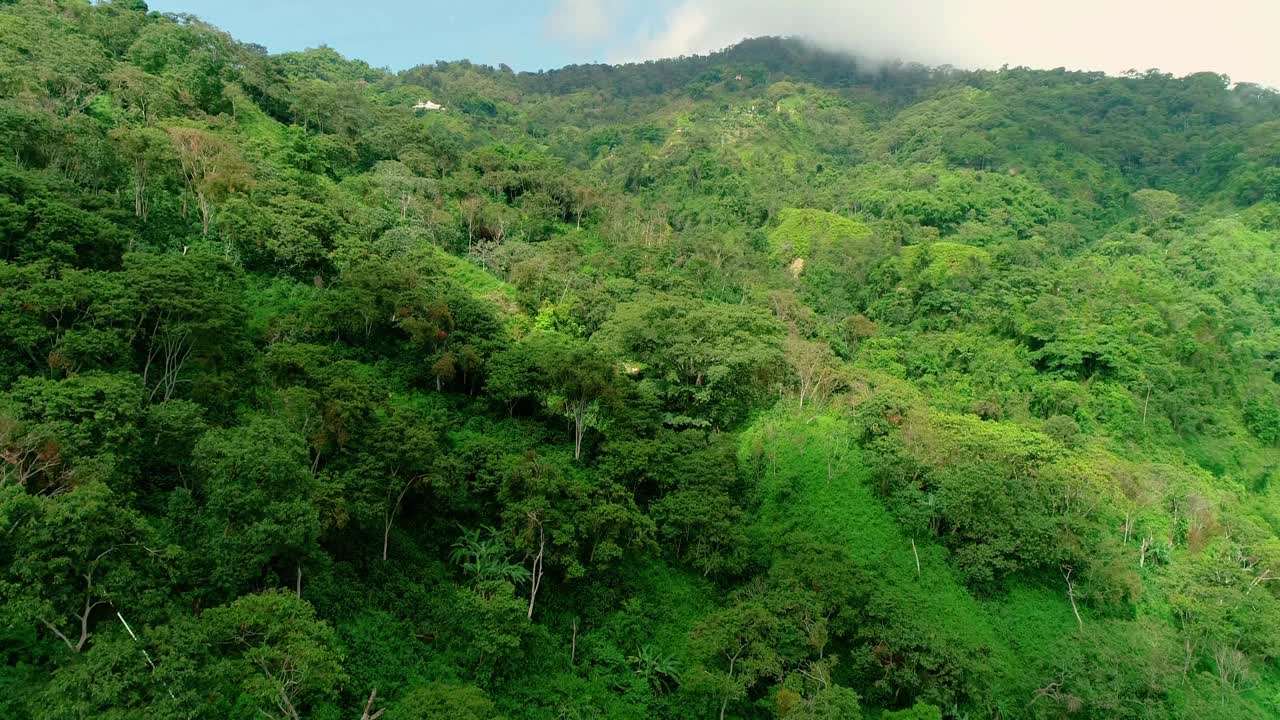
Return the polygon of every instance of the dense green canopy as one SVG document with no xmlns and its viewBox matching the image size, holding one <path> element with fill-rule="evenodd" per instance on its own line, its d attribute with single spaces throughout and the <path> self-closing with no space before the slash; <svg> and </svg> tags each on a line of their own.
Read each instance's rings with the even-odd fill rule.
<svg viewBox="0 0 1280 720">
<path fill-rule="evenodd" d="M 458 61 L 391 73 L 322 49 L 271 56 L 192 17 L 152 14 L 140 0 L 0 0 L 0 716 L 19 718 L 372 718 L 546 719 L 1268 718 L 1280 708 L 1280 326 L 1280 94 L 1220 76 L 874 66 L 785 39 L 758 38 L 705 57 L 519 74 Z"/>
</svg>

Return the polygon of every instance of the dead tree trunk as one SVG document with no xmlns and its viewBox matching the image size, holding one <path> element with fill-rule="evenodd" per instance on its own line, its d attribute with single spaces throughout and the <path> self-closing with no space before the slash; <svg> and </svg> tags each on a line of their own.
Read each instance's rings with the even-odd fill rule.
<svg viewBox="0 0 1280 720">
<path fill-rule="evenodd" d="M 377 720 L 383 715 L 385 708 L 373 712 L 373 707 L 376 697 L 376 688 L 372 690 L 365 707 L 360 720 Z"/>
<path fill-rule="evenodd" d="M 135 162 L 134 204 L 135 216 L 145 222 L 146 218 L 145 193 L 146 189 L 146 179 L 145 160 L 140 157 Z"/>
<path fill-rule="evenodd" d="M 212 208 L 205 193 L 197 191 L 197 198 L 201 216 L 202 237 L 207 237 L 209 232 L 211 222 Z"/>
<path fill-rule="evenodd" d="M 147 400 L 153 402 L 158 394 L 164 402 L 171 399 L 179 382 L 179 376 L 185 363 L 192 354 L 193 346 L 189 332 L 177 332 L 168 326 L 173 313 L 169 310 L 164 310 L 157 315 L 147 340 L 147 357 L 144 365 L 143 378 L 144 387 L 148 384 L 152 367 L 156 364 L 161 373 Z M 139 318 L 140 327 L 145 318 Z"/>
<path fill-rule="evenodd" d="M 529 518 L 531 522 L 537 526 L 539 541 L 538 551 L 533 560 L 531 574 L 531 586 L 527 617 L 531 621 L 533 615 L 537 593 L 540 588 L 541 581 L 543 574 L 543 565 L 545 550 L 545 537 L 541 520 L 534 513 L 530 513 Z"/>
<path fill-rule="evenodd" d="M 415 477 L 409 480 L 401 490 L 391 508 L 389 508 L 384 517 L 384 529 L 382 551 L 382 561 L 388 560 L 389 533 L 393 525 L 395 517 L 404 498 L 413 485 L 421 478 Z"/>
<path fill-rule="evenodd" d="M 740 646 L 734 654 L 728 657 L 729 661 L 728 672 L 729 681 L 732 682 L 735 663 L 739 656 L 746 647 Z M 730 698 L 730 694 L 726 692 L 722 697 L 722 701 L 719 712 L 719 720 L 724 720 L 728 702 Z"/>
<path fill-rule="evenodd" d="M 1267 568 L 1252 580 L 1247 591 L 1245 592 L 1250 592 L 1255 587 L 1262 583 L 1279 579 L 1271 574 L 1271 570 Z"/>
<path fill-rule="evenodd" d="M 578 397 L 568 402 L 567 406 L 572 416 L 575 452 L 574 459 L 579 460 L 581 456 L 582 444 L 592 401 L 584 397 Z"/>
<path fill-rule="evenodd" d="M 116 615 L 126 630 L 133 641 L 141 645 L 139 639 L 131 627 L 123 617 L 121 613 L 117 610 Z M 157 671 L 157 667 L 146 648 L 143 645 L 140 649 L 142 654 L 153 674 Z M 166 681 L 166 690 L 170 697 L 176 701 L 176 696 Z"/>
<path fill-rule="evenodd" d="M 1083 624 L 1081 616 L 1078 609 L 1074 592 L 1074 583 L 1071 577 L 1073 570 L 1071 566 L 1064 565 L 1062 569 L 1064 578 L 1067 585 L 1068 596 L 1072 607 L 1073 612 L 1077 621 L 1079 630 L 1083 631 Z"/>
</svg>

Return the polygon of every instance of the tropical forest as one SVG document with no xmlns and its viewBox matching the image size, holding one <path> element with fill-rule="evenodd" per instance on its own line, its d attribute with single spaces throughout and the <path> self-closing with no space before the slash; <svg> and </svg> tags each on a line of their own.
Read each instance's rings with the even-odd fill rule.
<svg viewBox="0 0 1280 720">
<path fill-rule="evenodd" d="M 17 719 L 540 720 L 1264 719 L 1280 714 L 1280 93 L 1219 74 L 958 68 L 863 60 L 787 37 L 755 37 L 709 55 L 527 72 L 457 60 L 384 70 L 327 48 L 273 54 L 192 16 L 151 11 L 142 0 L 0 0 L 0 716 Z"/>
</svg>

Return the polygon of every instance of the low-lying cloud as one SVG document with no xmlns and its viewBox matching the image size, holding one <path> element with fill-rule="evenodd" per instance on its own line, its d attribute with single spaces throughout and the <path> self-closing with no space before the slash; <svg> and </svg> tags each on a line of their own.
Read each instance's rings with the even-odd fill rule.
<svg viewBox="0 0 1280 720">
<path fill-rule="evenodd" d="M 1027 65 L 1032 67 L 1101 70 L 1113 73 L 1154 68 L 1180 75 L 1207 70 L 1227 74 L 1234 79 L 1280 87 L 1280 43 L 1274 39 L 1280 24 L 1280 0 L 933 0 L 680 0 L 661 9 L 661 19 L 639 31 L 627 28 L 625 18 L 652 14 L 662 0 L 560 0 L 548 26 L 585 27 L 596 41 L 607 36 L 616 50 L 612 61 L 636 60 L 699 53 L 723 48 L 749 35 L 798 35 L 824 46 L 878 59 L 898 59 L 971 68 Z"/>
<path fill-rule="evenodd" d="M 611 35 L 614 29 L 615 14 L 618 5 L 610 0 L 557 0 L 545 20 L 546 31 L 554 38 L 568 39 L 575 42 L 588 43 L 606 39 Z"/>
</svg>

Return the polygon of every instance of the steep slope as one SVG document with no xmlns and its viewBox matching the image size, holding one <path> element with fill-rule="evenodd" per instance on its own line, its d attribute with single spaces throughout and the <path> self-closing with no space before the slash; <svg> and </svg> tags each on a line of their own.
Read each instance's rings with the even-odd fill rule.
<svg viewBox="0 0 1280 720">
<path fill-rule="evenodd" d="M 354 717 L 370 699 L 391 718 L 739 717 L 1262 718 L 1280 713 L 1280 487 L 1280 112 L 1280 95 L 1219 77 L 870 66 L 790 40 L 762 37 L 705 57 L 518 74 L 459 61 L 388 73 L 325 49 L 271 56 L 190 17 L 153 14 L 139 1 L 18 0 L 0 4 L 0 674 L 0 710 L 12 717 Z"/>
</svg>

